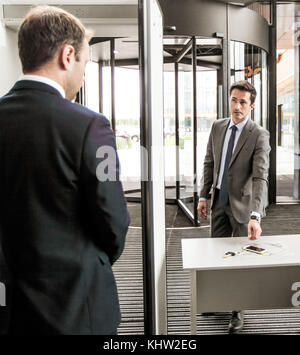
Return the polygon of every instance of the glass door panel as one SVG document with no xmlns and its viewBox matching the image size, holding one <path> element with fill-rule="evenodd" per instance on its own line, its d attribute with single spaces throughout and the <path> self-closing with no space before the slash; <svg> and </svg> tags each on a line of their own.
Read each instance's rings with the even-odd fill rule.
<svg viewBox="0 0 300 355">
<path fill-rule="evenodd" d="M 140 190 L 141 171 L 140 160 L 140 132 L 139 93 L 140 89 L 139 82 L 139 70 L 131 67 L 116 67 L 115 72 L 115 88 L 116 128 L 116 139 L 119 157 L 122 167 L 121 174 L 121 178 L 125 191 L 135 191 Z"/>
<path fill-rule="evenodd" d="M 140 198 L 141 180 L 140 131 L 140 83 L 138 61 L 138 41 L 137 37 L 121 37 L 123 38 L 110 39 L 93 45 L 92 50 L 95 56 L 100 56 L 99 67 L 99 74 L 94 70 L 94 78 L 90 76 L 90 81 L 101 78 L 100 88 L 102 113 L 110 120 L 113 127 L 113 120 L 115 123 L 115 130 L 117 149 L 121 167 L 121 180 L 127 197 Z"/>
<path fill-rule="evenodd" d="M 179 166 L 180 188 L 180 192 L 179 197 L 193 214 L 193 202 L 192 200 L 194 188 L 193 183 L 193 129 L 193 79 L 192 64 L 183 64 L 179 63 L 178 84 L 178 94 L 179 116 Z"/>
<path fill-rule="evenodd" d="M 257 124 L 262 125 L 262 51 L 260 48 L 254 47 L 253 50 L 253 84 L 256 89 L 257 93 L 254 110 L 254 120 Z"/>
<path fill-rule="evenodd" d="M 164 120 L 165 144 L 165 154 L 166 168 L 165 172 L 167 189 L 176 176 L 176 189 L 169 190 L 167 196 L 176 198 L 178 204 L 194 225 L 198 224 L 197 210 L 199 185 L 201 177 L 206 148 L 211 127 L 217 116 L 217 71 L 222 65 L 222 43 L 220 39 L 177 37 L 168 36 L 164 40 L 165 63 L 164 68 L 165 73 L 164 80 L 165 116 Z M 176 132 L 176 124 L 178 128 Z"/>
<path fill-rule="evenodd" d="M 206 152 L 207 145 L 210 133 L 213 122 L 217 119 L 217 70 L 209 70 L 206 68 L 201 68 L 197 73 L 197 143 L 197 159 L 198 181 L 199 187 L 198 192 L 200 188 L 200 184 L 203 172 L 203 165 Z"/>
<path fill-rule="evenodd" d="M 175 124 L 175 63 L 168 63 L 164 65 L 164 148 L 165 170 L 165 180 L 166 196 L 167 200 L 176 198 L 176 147 Z"/>
<path fill-rule="evenodd" d="M 299 199 L 299 166 L 298 162 L 299 156 L 299 151 L 298 147 L 299 143 L 299 109 L 299 50 L 297 40 L 298 34 L 294 29 L 300 26 L 299 21 L 298 12 L 300 8 L 298 4 L 287 4 L 283 5 L 277 5 L 277 109 L 277 129 L 278 133 L 277 150 L 277 202 L 285 202 Z"/>
</svg>

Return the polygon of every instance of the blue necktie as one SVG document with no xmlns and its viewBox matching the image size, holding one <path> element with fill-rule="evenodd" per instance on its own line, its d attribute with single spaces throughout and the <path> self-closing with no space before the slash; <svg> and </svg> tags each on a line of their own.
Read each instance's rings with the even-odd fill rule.
<svg viewBox="0 0 300 355">
<path fill-rule="evenodd" d="M 219 201 L 220 205 L 227 205 L 228 203 L 228 169 L 229 165 L 232 155 L 237 128 L 234 124 L 231 128 L 232 132 L 229 140 L 228 145 L 225 162 L 223 175 L 221 185 L 219 197 Z"/>
</svg>

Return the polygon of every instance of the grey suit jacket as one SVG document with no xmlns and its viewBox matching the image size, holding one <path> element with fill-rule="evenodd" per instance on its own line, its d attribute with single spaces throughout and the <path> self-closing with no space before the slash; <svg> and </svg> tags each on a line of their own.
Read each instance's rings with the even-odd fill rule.
<svg viewBox="0 0 300 355">
<path fill-rule="evenodd" d="M 228 170 L 228 181 L 229 201 L 234 218 L 240 223 L 248 223 L 251 211 L 259 212 L 263 217 L 265 214 L 265 208 L 267 204 L 268 180 L 269 158 L 270 147 L 269 142 L 269 132 L 251 120 L 249 119 L 240 136 L 230 162 Z M 214 196 L 220 170 L 220 166 L 223 144 L 227 128 L 230 122 L 229 118 L 215 120 L 212 127 L 207 147 L 201 184 L 200 197 L 208 198 L 209 193 L 212 193 L 211 209 L 215 202 Z"/>
</svg>

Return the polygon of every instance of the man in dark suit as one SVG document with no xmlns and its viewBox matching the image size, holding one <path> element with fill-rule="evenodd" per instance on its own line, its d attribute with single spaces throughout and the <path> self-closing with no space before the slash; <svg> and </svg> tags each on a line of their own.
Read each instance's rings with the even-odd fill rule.
<svg viewBox="0 0 300 355">
<path fill-rule="evenodd" d="M 12 284 L 12 312 L 9 327 L 11 334 L 115 334 L 120 321 L 120 312 L 116 285 L 111 266 L 122 253 L 129 222 L 129 217 L 121 183 L 119 179 L 119 166 L 114 136 L 107 118 L 71 101 L 81 87 L 86 63 L 89 59 L 89 33 L 75 16 L 55 7 L 42 6 L 33 9 L 29 12 L 20 27 L 18 37 L 19 50 L 24 76 L 0 101 L 0 224 L 2 231 L 2 245 Z"/>
<path fill-rule="evenodd" d="M 270 147 L 269 142 L 269 133 L 248 117 L 255 104 L 256 90 L 248 81 L 243 80 L 233 84 L 230 89 L 230 104 L 231 118 L 215 120 L 211 130 L 204 165 L 198 210 L 200 218 L 207 219 L 207 200 L 211 192 L 211 237 L 235 237 L 248 236 L 253 241 L 261 235 L 260 219 L 264 216 L 267 202 L 269 158 Z M 229 327 L 229 331 L 237 331 L 243 328 L 243 313 L 234 311 Z"/>
</svg>

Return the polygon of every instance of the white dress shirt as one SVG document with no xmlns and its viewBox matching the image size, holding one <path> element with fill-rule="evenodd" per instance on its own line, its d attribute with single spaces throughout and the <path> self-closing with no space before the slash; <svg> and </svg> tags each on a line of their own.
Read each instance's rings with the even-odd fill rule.
<svg viewBox="0 0 300 355">
<path fill-rule="evenodd" d="M 46 77 L 38 75 L 28 75 L 26 74 L 22 76 L 18 81 L 25 80 L 36 81 L 41 82 L 50 86 L 57 90 L 62 96 L 63 97 L 65 98 L 65 92 L 61 85 L 59 84 L 55 81 Z"/>
<path fill-rule="evenodd" d="M 231 131 L 231 127 L 235 124 L 234 123 L 231 117 L 231 120 L 225 135 L 223 146 L 221 162 L 219 175 L 218 177 L 218 181 L 216 186 L 219 190 L 221 187 L 222 178 L 223 176 L 225 163 L 228 146 L 232 130 Z M 247 123 L 249 118 L 248 118 L 243 121 L 236 125 L 235 125 L 237 129 L 236 132 L 234 144 L 232 154 L 233 155 L 237 143 L 243 129 Z"/>
</svg>

